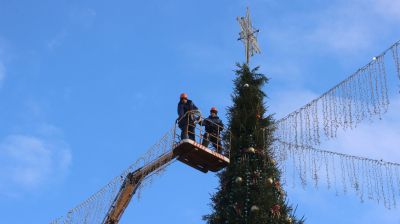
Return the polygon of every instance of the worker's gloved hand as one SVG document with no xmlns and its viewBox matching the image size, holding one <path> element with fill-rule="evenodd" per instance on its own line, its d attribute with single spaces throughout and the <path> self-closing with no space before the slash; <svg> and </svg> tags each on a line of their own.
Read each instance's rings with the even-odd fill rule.
<svg viewBox="0 0 400 224">
<path fill-rule="evenodd" d="M 202 120 L 201 116 L 195 115 L 197 116 L 193 116 L 193 119 L 195 123 L 200 123 Z"/>
</svg>

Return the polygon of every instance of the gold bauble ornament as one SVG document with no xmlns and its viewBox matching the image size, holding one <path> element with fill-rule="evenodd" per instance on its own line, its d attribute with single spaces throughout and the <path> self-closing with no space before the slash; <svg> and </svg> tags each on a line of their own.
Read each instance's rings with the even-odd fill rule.
<svg viewBox="0 0 400 224">
<path fill-rule="evenodd" d="M 253 147 L 249 147 L 247 151 L 251 153 L 255 153 L 255 149 Z"/>
<path fill-rule="evenodd" d="M 272 186 L 273 182 L 273 179 L 271 178 L 267 178 L 267 184 L 268 186 Z"/>
<path fill-rule="evenodd" d="M 259 207 L 255 205 L 254 204 L 251 208 L 251 212 L 258 212 L 259 211 Z"/>
</svg>

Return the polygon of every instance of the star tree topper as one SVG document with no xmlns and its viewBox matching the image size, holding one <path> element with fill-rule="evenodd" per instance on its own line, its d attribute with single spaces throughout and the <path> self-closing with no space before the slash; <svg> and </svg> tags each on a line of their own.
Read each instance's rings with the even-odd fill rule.
<svg viewBox="0 0 400 224">
<path fill-rule="evenodd" d="M 246 16 L 244 17 L 237 17 L 237 21 L 238 21 L 241 27 L 241 33 L 240 31 L 238 40 L 241 40 L 245 46 L 246 59 L 246 63 L 249 64 L 249 61 L 250 57 L 254 55 L 254 53 L 259 53 L 261 52 L 257 42 L 257 39 L 256 34 L 260 31 L 252 26 L 250 16 L 249 9 L 247 8 Z"/>
</svg>

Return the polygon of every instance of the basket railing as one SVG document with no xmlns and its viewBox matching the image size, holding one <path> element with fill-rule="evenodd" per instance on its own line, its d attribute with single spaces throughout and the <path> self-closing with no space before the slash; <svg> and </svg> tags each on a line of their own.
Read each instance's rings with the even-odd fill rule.
<svg viewBox="0 0 400 224">
<path fill-rule="evenodd" d="M 217 124 L 208 119 L 207 122 L 208 124 L 213 126 L 216 130 L 212 132 L 207 132 L 205 128 L 202 124 L 207 118 L 202 117 L 200 110 L 193 110 L 187 112 L 181 117 L 177 119 L 175 123 L 174 134 L 174 139 L 175 145 L 185 139 L 190 139 L 200 144 L 229 158 L 230 156 L 231 134 L 229 130 L 224 130 L 224 127 Z M 222 139 L 222 136 L 226 136 L 227 138 Z"/>
</svg>

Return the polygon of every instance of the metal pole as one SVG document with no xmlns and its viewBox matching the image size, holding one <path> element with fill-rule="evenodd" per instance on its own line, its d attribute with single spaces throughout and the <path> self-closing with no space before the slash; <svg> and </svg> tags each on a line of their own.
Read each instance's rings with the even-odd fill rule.
<svg viewBox="0 0 400 224">
<path fill-rule="evenodd" d="M 173 142 L 173 146 L 172 144 L 173 147 L 177 142 L 175 142 L 176 134 L 176 128 L 177 124 L 176 126 L 177 122 L 175 122 L 174 130 L 172 142 Z"/>
<path fill-rule="evenodd" d="M 245 46 L 246 52 L 246 62 L 248 66 L 249 64 L 249 56 L 250 58 L 249 51 L 249 38 L 247 35 L 246 40 L 246 48 Z"/>
<path fill-rule="evenodd" d="M 219 154 L 219 148 L 220 138 L 220 134 L 219 129 L 220 127 L 217 123 L 217 134 L 216 138 L 217 144 L 216 143 L 217 147 L 217 151 Z"/>
<path fill-rule="evenodd" d="M 186 116 L 187 116 L 187 120 L 186 129 L 185 137 L 189 138 L 189 129 L 188 131 L 189 127 L 189 122 L 190 118 L 189 120 L 190 112 L 191 111 L 189 111 Z"/>
</svg>

